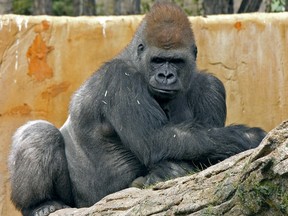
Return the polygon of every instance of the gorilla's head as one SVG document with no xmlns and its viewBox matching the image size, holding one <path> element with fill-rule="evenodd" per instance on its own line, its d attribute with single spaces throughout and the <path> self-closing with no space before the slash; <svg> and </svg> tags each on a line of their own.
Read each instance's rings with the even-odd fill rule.
<svg viewBox="0 0 288 216">
<path fill-rule="evenodd" d="M 191 29 L 190 23 L 185 13 L 178 7 L 169 3 L 163 4 L 158 4 L 156 3 L 144 19 L 135 36 L 139 39 L 137 41 L 133 46 L 137 46 L 137 56 L 138 71 L 142 72 L 146 76 L 150 92 L 155 98 L 168 99 L 175 97 L 180 92 L 185 91 L 190 83 L 193 71 L 194 71 L 197 52 L 193 33 Z"/>
</svg>

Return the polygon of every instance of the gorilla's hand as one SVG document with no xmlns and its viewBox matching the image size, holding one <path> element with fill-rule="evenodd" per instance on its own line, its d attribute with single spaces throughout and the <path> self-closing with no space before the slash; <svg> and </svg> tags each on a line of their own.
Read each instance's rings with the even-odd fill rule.
<svg viewBox="0 0 288 216">
<path fill-rule="evenodd" d="M 149 176 L 142 177 L 144 176 L 141 176 L 137 178 L 130 184 L 130 187 L 134 187 L 142 189 L 145 188 L 147 180 L 147 177 Z"/>
<path fill-rule="evenodd" d="M 132 187 L 143 188 L 157 183 L 158 182 L 164 181 L 175 178 L 184 176 L 188 174 L 190 174 L 196 171 L 196 169 L 193 164 L 185 161 L 162 161 L 152 167 L 148 175 L 144 176 L 145 177 L 141 176 L 137 178 L 132 182 L 130 186 Z"/>
</svg>

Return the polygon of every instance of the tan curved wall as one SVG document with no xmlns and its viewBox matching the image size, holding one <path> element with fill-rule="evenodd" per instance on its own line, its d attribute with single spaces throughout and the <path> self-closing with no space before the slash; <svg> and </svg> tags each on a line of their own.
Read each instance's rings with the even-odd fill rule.
<svg viewBox="0 0 288 216">
<path fill-rule="evenodd" d="M 46 119 L 60 127 L 67 115 L 68 104 L 71 95 L 88 76 L 103 63 L 114 56 L 128 43 L 142 18 L 141 16 L 80 18 L 38 16 L 40 17 L 33 17 L 5 15 L 0 17 L 0 215 L 19 215 L 9 201 L 9 188 L 6 162 L 9 149 L 11 136 L 15 129 L 27 121 L 33 119 Z M 261 126 L 267 130 L 271 129 L 288 117 L 288 13 L 280 14 L 259 14 L 215 16 L 190 18 L 192 23 L 197 42 L 199 52 L 197 64 L 200 69 L 206 69 L 215 74 L 224 82 L 227 92 L 228 119 L 226 123 L 244 123 L 253 126 Z"/>
</svg>

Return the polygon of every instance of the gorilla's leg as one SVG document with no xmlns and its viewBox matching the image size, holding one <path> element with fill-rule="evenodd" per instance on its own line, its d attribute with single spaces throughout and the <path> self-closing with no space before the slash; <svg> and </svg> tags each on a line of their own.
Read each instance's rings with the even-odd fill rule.
<svg viewBox="0 0 288 216">
<path fill-rule="evenodd" d="M 59 130 L 51 124 L 45 121 L 32 121 L 21 127 L 17 130 L 13 138 L 12 148 L 9 160 L 9 166 L 11 178 L 11 186 L 12 190 L 11 194 L 11 198 L 16 207 L 22 211 L 23 215 L 46 215 L 58 209 L 67 207 L 65 205 L 73 205 L 71 188 L 64 148 L 64 143 L 63 138 Z"/>
</svg>

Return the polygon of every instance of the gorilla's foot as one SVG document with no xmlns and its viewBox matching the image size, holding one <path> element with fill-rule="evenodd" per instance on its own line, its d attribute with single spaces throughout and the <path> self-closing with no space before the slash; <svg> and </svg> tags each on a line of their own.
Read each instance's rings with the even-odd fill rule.
<svg viewBox="0 0 288 216">
<path fill-rule="evenodd" d="M 35 207 L 36 208 L 22 210 L 22 212 L 23 216 L 47 216 L 51 213 L 55 212 L 57 210 L 65 208 L 69 208 L 70 207 L 61 202 L 57 201 L 47 201 Z"/>
</svg>

